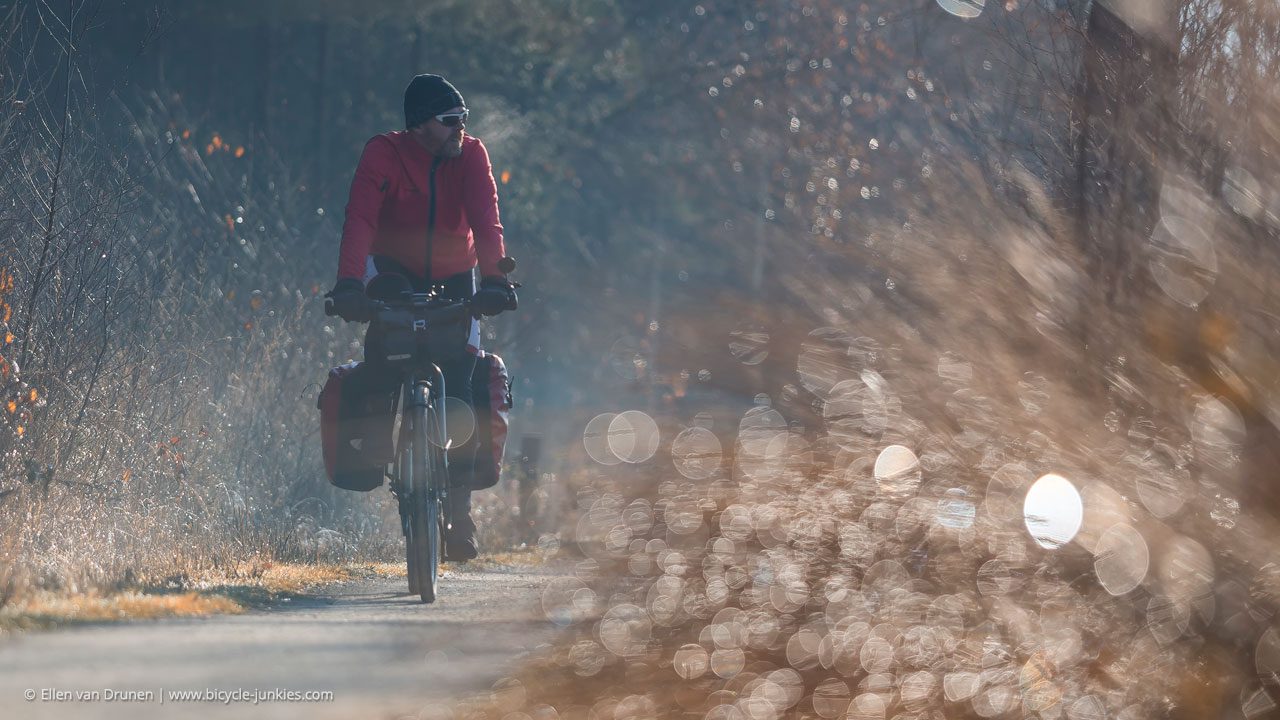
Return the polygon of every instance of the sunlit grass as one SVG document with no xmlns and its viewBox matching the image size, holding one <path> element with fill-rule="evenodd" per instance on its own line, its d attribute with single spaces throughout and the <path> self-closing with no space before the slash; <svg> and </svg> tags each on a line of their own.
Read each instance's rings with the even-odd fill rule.
<svg viewBox="0 0 1280 720">
<path fill-rule="evenodd" d="M 406 574 L 403 565 L 392 563 L 309 564 L 254 562 L 239 563 L 230 571 L 209 572 L 198 577 L 142 583 L 113 592 L 74 593 L 38 591 L 0 609 L 0 633 L 7 631 L 56 627 L 79 623 L 155 619 L 170 617 L 196 617 L 242 613 L 250 609 L 267 607 L 285 598 L 298 597 L 323 585 L 373 578 L 401 578 Z"/>
<path fill-rule="evenodd" d="M 153 619 L 169 617 L 199 617 L 220 614 L 234 614 L 244 612 L 247 608 L 241 602 L 215 592 L 188 592 L 156 595 L 143 592 L 129 591 L 106 596 L 90 595 L 63 595 L 51 593 L 40 593 L 24 601 L 0 610 L 0 632 L 18 629 L 48 628 L 80 623 Z"/>
<path fill-rule="evenodd" d="M 483 552 L 476 559 L 461 563 L 444 562 L 441 568 L 446 571 L 453 570 L 462 572 L 475 571 L 482 571 L 500 568 L 506 569 L 536 567 L 544 564 L 548 556 L 536 549 L 524 548 L 488 553 Z"/>
</svg>

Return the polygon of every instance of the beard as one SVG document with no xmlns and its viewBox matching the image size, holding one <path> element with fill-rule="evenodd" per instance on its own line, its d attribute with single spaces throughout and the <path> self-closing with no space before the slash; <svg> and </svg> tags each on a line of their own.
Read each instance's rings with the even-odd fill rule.
<svg viewBox="0 0 1280 720">
<path fill-rule="evenodd" d="M 451 158 L 460 156 L 462 151 L 462 135 L 461 132 L 450 135 L 443 140 L 437 153 L 437 156 Z"/>
</svg>

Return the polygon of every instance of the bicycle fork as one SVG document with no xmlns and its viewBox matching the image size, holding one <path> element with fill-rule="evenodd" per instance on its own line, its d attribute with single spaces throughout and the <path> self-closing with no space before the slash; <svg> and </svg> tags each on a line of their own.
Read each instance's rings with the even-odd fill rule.
<svg viewBox="0 0 1280 720">
<path fill-rule="evenodd" d="M 407 537 L 409 517 L 406 502 L 415 502 L 420 493 L 427 493 L 429 497 L 435 497 L 443 511 L 445 528 L 452 528 L 452 509 L 448 500 L 449 480 L 447 451 L 449 447 L 446 414 L 444 410 L 445 395 L 445 382 L 442 371 L 433 363 L 429 369 L 427 378 L 416 378 L 412 384 L 405 409 L 414 422 L 421 420 L 427 423 L 429 443 L 438 449 L 439 464 L 428 462 L 423 465 L 433 469 L 429 478 L 411 477 L 410 486 L 405 488 L 405 497 L 401 498 L 400 509 L 402 529 Z M 430 447 L 422 448 L 412 447 L 411 452 L 434 453 L 438 451 Z"/>
</svg>

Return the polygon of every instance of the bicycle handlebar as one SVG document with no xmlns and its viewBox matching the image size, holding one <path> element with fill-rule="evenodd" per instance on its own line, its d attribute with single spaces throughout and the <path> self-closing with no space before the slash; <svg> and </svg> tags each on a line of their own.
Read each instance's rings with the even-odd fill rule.
<svg viewBox="0 0 1280 720">
<path fill-rule="evenodd" d="M 380 313 L 396 311 L 418 311 L 430 324 L 459 322 L 469 314 L 473 314 L 470 301 L 466 299 L 443 303 L 441 299 L 430 295 L 418 293 L 410 296 L 407 300 L 390 301 L 367 299 L 375 320 Z M 326 297 L 324 310 L 327 317 L 338 317 L 332 300 Z"/>
<path fill-rule="evenodd" d="M 428 311 L 424 319 L 437 322 L 455 322 L 461 320 L 468 310 L 477 320 L 482 314 L 471 309 L 472 302 L 466 299 L 453 301 L 447 305 L 444 299 L 429 293 L 412 293 L 406 289 L 401 294 L 402 300 L 377 300 L 365 297 L 374 316 L 371 320 L 376 319 L 378 313 L 394 310 Z M 504 276 L 514 271 L 516 267 L 516 261 L 510 255 L 500 258 L 497 265 L 498 269 Z M 326 317 L 339 317 L 331 298 L 326 296 L 324 309 Z M 513 288 L 521 287 L 519 283 L 512 283 Z M 406 288 L 409 281 L 403 280 Z M 512 310 L 516 308 L 511 306 L 505 309 Z M 392 277 L 398 273 L 389 273 Z"/>
</svg>

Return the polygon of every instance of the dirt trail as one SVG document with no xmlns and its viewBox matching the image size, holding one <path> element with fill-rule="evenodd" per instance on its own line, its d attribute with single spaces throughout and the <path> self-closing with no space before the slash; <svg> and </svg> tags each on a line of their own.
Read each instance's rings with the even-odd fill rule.
<svg viewBox="0 0 1280 720">
<path fill-rule="evenodd" d="M 486 568 L 453 572 L 442 580 L 442 599 L 427 607 L 406 593 L 404 580 L 364 580 L 336 585 L 270 610 L 235 616 L 80 626 L 60 631 L 20 635 L 0 640 L 0 718 L 248 718 L 416 718 L 424 708 L 438 708 L 442 701 L 488 689 L 522 651 L 551 638 L 552 628 L 539 609 L 539 589 L 555 575 L 551 569 Z M 252 700 L 253 691 L 331 691 L 333 701 Z M 241 689 L 250 699 L 179 701 L 170 693 L 186 691 L 227 695 Z M 142 692 L 134 698 L 108 699 L 109 693 Z M 77 699 L 76 692 L 98 691 L 99 699 Z"/>
</svg>

